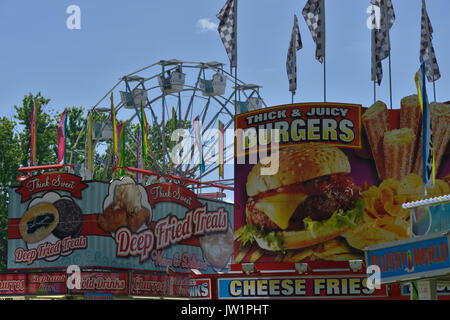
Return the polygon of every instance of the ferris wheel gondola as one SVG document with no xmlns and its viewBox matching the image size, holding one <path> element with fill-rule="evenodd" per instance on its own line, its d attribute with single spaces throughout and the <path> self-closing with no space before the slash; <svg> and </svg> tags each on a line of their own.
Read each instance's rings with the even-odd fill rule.
<svg viewBox="0 0 450 320">
<path fill-rule="evenodd" d="M 218 171 L 219 164 L 217 160 L 219 140 L 216 135 L 219 121 L 225 130 L 234 128 L 234 115 L 266 106 L 260 94 L 260 86 L 245 83 L 224 70 L 224 64 L 215 61 L 207 62 L 194 62 L 172 59 L 159 61 L 122 77 L 88 112 L 103 115 L 101 124 L 95 124 L 94 147 L 99 146 L 102 141 L 111 142 L 112 134 L 111 108 L 106 107 L 101 104 L 109 101 L 108 96 L 113 95 L 121 99 L 114 104 L 113 109 L 118 121 L 128 124 L 140 124 L 142 115 L 140 109 L 142 105 L 149 127 L 153 128 L 151 139 L 160 145 L 159 149 L 148 148 L 147 161 L 143 161 L 142 169 L 148 169 L 150 164 L 155 172 L 161 176 L 176 176 L 187 179 L 219 182 L 233 187 L 233 170 L 225 170 L 224 176 L 219 176 Z M 191 143 L 184 142 L 182 153 L 178 158 L 178 162 L 174 164 L 173 157 L 174 142 L 171 133 L 180 128 Z M 201 124 L 201 148 L 203 152 L 205 166 L 200 171 L 201 165 L 199 150 L 194 142 L 194 120 Z M 223 147 L 226 155 L 225 163 L 233 163 L 234 138 L 230 138 Z M 103 171 L 103 179 L 107 179 L 107 172 L 117 165 L 111 152 L 106 156 Z M 125 126 L 126 140 L 135 145 L 139 139 L 129 127 Z M 84 150 L 77 150 L 77 142 L 82 141 L 83 129 L 73 149 L 69 151 L 71 163 L 76 159 L 73 154 Z M 143 184 L 150 183 L 151 177 L 144 177 Z M 136 154 L 129 144 L 126 151 Z M 177 127 L 173 127 L 176 119 Z M 184 139 L 175 142 L 182 143 Z"/>
</svg>

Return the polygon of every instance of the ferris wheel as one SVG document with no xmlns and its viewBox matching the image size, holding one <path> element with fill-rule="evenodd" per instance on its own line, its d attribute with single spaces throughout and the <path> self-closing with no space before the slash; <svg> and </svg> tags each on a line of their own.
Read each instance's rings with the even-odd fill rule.
<svg viewBox="0 0 450 320">
<path fill-rule="evenodd" d="M 194 62 L 171 59 L 159 61 L 122 77 L 88 112 L 103 115 L 102 123 L 95 123 L 93 138 L 94 147 L 99 147 L 103 141 L 112 141 L 112 109 L 109 98 L 112 94 L 114 98 L 114 111 L 116 120 L 127 124 L 125 128 L 126 141 L 137 145 L 139 137 L 129 128 L 142 122 L 143 113 L 151 130 L 148 137 L 153 143 L 147 148 L 146 161 L 141 161 L 141 168 L 147 170 L 151 167 L 153 172 L 163 178 L 168 179 L 175 176 L 182 179 L 172 182 L 203 181 L 202 188 L 207 188 L 216 183 L 227 186 L 234 187 L 233 169 L 219 171 L 219 163 L 233 164 L 234 146 L 234 136 L 227 134 L 222 138 L 219 132 L 234 130 L 234 118 L 235 114 L 265 107 L 265 103 L 260 94 L 260 85 L 245 83 L 224 69 L 224 64 L 217 62 Z M 106 180 L 107 172 L 117 166 L 111 151 L 103 165 L 103 176 Z M 144 175 L 141 181 L 145 186 L 154 180 L 151 175 Z M 83 129 L 70 155 L 71 165 L 78 141 L 82 141 Z M 127 151 L 135 153 L 127 144 Z M 219 160 L 219 153 L 225 157 Z"/>
</svg>

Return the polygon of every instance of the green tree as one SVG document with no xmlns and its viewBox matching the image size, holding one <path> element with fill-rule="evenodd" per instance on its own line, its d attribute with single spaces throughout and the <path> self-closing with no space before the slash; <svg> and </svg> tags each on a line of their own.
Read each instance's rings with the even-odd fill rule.
<svg viewBox="0 0 450 320">
<path fill-rule="evenodd" d="M 68 118 L 66 134 L 66 163 L 69 163 L 71 157 L 71 153 L 73 153 L 72 158 L 72 164 L 79 164 L 83 162 L 84 158 L 85 138 L 82 138 L 77 142 L 78 137 L 82 131 L 85 132 L 85 130 L 83 130 L 83 126 L 86 122 L 86 116 L 84 115 L 84 111 L 82 107 L 74 106 L 66 109 Z M 59 117 L 58 124 L 60 120 L 60 114 Z"/>
<path fill-rule="evenodd" d="M 20 157 L 20 152 L 19 139 L 16 133 L 14 132 L 15 122 L 14 122 L 4 117 L 0 119 L 0 150 L 3 150 L 0 153 L 0 271 L 6 270 L 7 254 L 7 234 L 8 212 L 8 197 L 9 187 L 15 183 L 15 179 L 18 174 L 19 161 Z"/>
<path fill-rule="evenodd" d="M 16 113 L 17 114 L 13 117 L 19 121 L 19 125 L 23 125 L 23 129 L 19 133 L 19 143 L 21 149 L 19 163 L 23 166 L 30 166 L 31 144 L 31 114 L 33 102 L 37 107 L 36 154 L 36 158 L 35 165 L 53 164 L 57 164 L 57 123 L 55 120 L 55 115 L 53 115 L 44 111 L 46 109 L 50 99 L 45 99 L 40 92 L 35 96 L 31 93 L 25 96 L 22 101 L 22 106 L 14 106 Z"/>
<path fill-rule="evenodd" d="M 163 157 L 163 145 L 161 135 L 161 128 L 162 126 L 155 122 L 149 128 L 149 133 L 148 142 L 149 148 L 152 152 L 157 163 L 159 168 L 163 168 L 164 164 Z M 172 119 L 169 119 L 166 123 L 164 127 L 164 137 L 165 153 L 169 155 L 171 154 L 171 139 L 173 131 L 172 128 Z M 158 171 L 157 167 L 149 154 L 146 164 L 146 167 L 153 171 Z M 182 121 L 178 121 L 178 127 L 181 128 L 190 129 L 191 125 L 190 121 L 180 120 Z M 166 159 L 166 168 L 170 167 L 170 159 Z"/>
</svg>

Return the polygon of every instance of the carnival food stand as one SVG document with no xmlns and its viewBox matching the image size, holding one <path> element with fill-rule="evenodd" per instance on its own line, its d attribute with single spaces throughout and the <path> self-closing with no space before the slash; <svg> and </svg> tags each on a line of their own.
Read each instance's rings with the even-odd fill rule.
<svg viewBox="0 0 450 320">
<path fill-rule="evenodd" d="M 395 278 L 386 276 L 386 258 L 373 259 L 366 247 L 382 249 L 389 243 L 408 244 L 412 229 L 416 236 L 448 227 L 444 209 L 431 209 L 430 214 L 410 214 L 411 208 L 442 202 L 436 208 L 448 208 L 450 164 L 447 151 L 448 136 L 436 137 L 441 154 L 437 168 L 435 187 L 427 192 L 433 199 L 420 201 L 423 181 L 413 166 L 419 142 L 416 124 L 399 128 L 407 108 L 410 115 L 414 97 L 402 101 L 401 110 L 390 110 L 380 101 L 368 108 L 353 104 L 335 103 L 307 103 L 284 105 L 254 110 L 237 115 L 235 121 L 235 171 L 234 204 L 219 200 L 199 197 L 193 190 L 179 183 L 161 182 L 145 185 L 128 176 L 106 182 L 85 179 L 71 173 L 58 171 L 22 176 L 20 186 L 10 188 L 10 199 L 8 229 L 8 274 L 2 275 L 3 292 L 13 296 L 36 295 L 35 280 L 41 279 L 43 288 L 48 288 L 47 296 L 65 295 L 89 298 L 174 297 L 173 287 L 162 283 L 178 283 L 179 297 L 219 299 L 258 298 L 277 299 L 409 299 L 401 285 L 384 282 Z M 434 241 L 431 247 L 434 253 L 424 254 L 428 260 L 445 264 L 450 263 L 446 236 L 424 235 Z M 64 270 L 73 265 L 80 266 L 82 278 L 80 289 L 61 289 Z M 381 267 L 381 287 L 374 289 L 366 284 L 369 276 L 365 269 L 373 263 Z M 123 170 L 145 175 L 153 172 L 123 166 Z M 406 255 L 402 261 L 407 266 L 416 257 Z M 158 178 L 173 179 L 177 177 L 158 174 Z M 226 189 L 218 183 L 209 185 Z"/>
<path fill-rule="evenodd" d="M 379 266 L 381 283 L 405 283 L 410 294 L 415 290 L 417 298 L 423 300 L 435 300 L 440 292 L 445 291 L 450 282 L 450 257 L 449 244 L 450 226 L 449 222 L 450 204 L 450 194 L 439 197 L 407 203 L 403 206 L 411 211 L 411 226 L 412 234 L 411 238 L 370 247 L 366 247 L 366 263 Z"/>
<path fill-rule="evenodd" d="M 231 261 L 233 208 L 232 204 L 218 200 L 201 198 L 182 185 L 166 182 L 142 186 L 128 176 L 108 182 L 82 180 L 79 176 L 64 172 L 48 172 L 36 175 L 31 175 L 22 181 L 20 187 L 10 187 L 10 199 L 8 229 L 8 272 L 0 274 L 0 296 L 17 297 L 21 296 L 54 298 L 63 297 L 94 299 L 118 299 L 146 297 L 189 298 L 189 272 L 193 269 L 209 272 L 221 271 Z"/>
</svg>

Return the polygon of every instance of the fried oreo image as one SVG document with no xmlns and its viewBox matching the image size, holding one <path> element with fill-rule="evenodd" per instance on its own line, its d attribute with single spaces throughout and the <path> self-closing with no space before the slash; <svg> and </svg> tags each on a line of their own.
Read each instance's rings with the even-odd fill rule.
<svg viewBox="0 0 450 320">
<path fill-rule="evenodd" d="M 53 230 L 53 234 L 57 237 L 61 239 L 68 237 L 76 238 L 80 235 L 83 223 L 83 214 L 81 208 L 71 199 L 64 198 L 52 203 L 58 211 L 59 215 L 59 222 L 55 229 Z"/>
<path fill-rule="evenodd" d="M 41 240 L 51 234 L 59 223 L 59 215 L 58 211 L 54 205 L 50 203 L 40 203 L 28 209 L 25 213 L 21 219 L 19 223 L 19 230 L 22 237 L 26 242 L 32 243 Z"/>
</svg>

